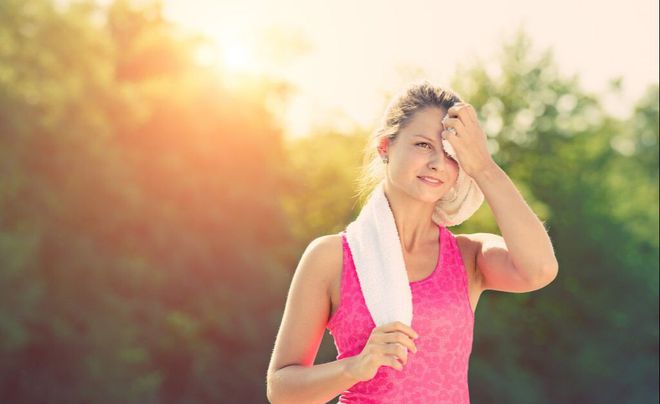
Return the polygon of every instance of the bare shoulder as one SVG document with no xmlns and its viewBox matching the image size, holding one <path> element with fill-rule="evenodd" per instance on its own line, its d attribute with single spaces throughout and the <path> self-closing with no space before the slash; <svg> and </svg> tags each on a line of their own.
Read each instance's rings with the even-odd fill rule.
<svg viewBox="0 0 660 404">
<path fill-rule="evenodd" d="M 455 237 L 461 253 L 468 275 L 471 288 L 481 292 L 480 287 L 481 286 L 479 274 L 476 265 L 476 258 L 481 246 L 481 241 L 479 237 L 474 234 L 457 234 Z"/>
<path fill-rule="evenodd" d="M 456 234 L 455 238 L 465 261 L 465 258 L 469 258 L 469 261 L 474 262 L 476 258 L 476 255 L 481 244 L 480 240 L 472 234 Z M 468 262 L 465 262 L 467 266 Z"/>
<path fill-rule="evenodd" d="M 484 254 L 484 251 L 506 251 L 507 247 L 504 238 L 498 234 L 488 233 L 473 233 L 469 234 L 464 234 L 455 237 L 458 239 L 461 238 L 465 249 L 470 251 L 469 255 L 474 279 L 476 280 L 475 285 L 478 285 L 479 290 L 484 290 L 485 283 L 482 269 L 477 266 L 477 262 L 479 254 Z M 506 291 L 511 291 L 514 289 L 492 288 L 488 287 L 491 289 Z"/>
<path fill-rule="evenodd" d="M 329 313 L 331 309 L 331 302 L 327 294 L 329 282 L 338 261 L 340 266 L 342 258 L 341 235 L 325 235 L 312 240 L 305 249 L 292 278 L 285 306 L 268 370 L 268 379 L 275 371 L 292 364 L 308 366 L 313 365 L 326 326 Z"/>
<path fill-rule="evenodd" d="M 329 252 L 327 250 L 332 250 L 333 248 L 340 247 L 341 252 L 342 238 L 341 233 L 334 233 L 336 234 L 331 234 L 320 236 L 313 240 L 310 244 L 317 245 L 322 251 Z"/>
<path fill-rule="evenodd" d="M 324 270 L 323 276 L 325 280 L 330 280 L 334 277 L 337 266 L 341 267 L 342 263 L 342 238 L 340 233 L 335 234 L 331 234 L 318 237 L 311 242 L 308 249 L 314 255 L 316 259 L 325 263 L 326 264 L 319 267 Z"/>
<path fill-rule="evenodd" d="M 322 280 L 326 294 L 331 304 L 334 303 L 332 291 L 338 286 L 343 262 L 343 255 L 342 238 L 341 233 L 320 236 L 313 240 L 309 245 L 303 255 L 308 255 L 313 261 L 319 263 L 315 267 L 317 272 L 316 276 Z"/>
</svg>

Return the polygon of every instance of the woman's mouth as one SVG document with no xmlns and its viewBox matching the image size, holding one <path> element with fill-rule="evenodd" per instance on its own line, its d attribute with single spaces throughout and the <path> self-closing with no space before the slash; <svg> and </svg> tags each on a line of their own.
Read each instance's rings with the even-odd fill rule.
<svg viewBox="0 0 660 404">
<path fill-rule="evenodd" d="M 428 185 L 437 187 L 442 185 L 444 183 L 440 181 L 429 177 L 421 176 L 423 177 L 418 177 L 420 180 Z"/>
</svg>

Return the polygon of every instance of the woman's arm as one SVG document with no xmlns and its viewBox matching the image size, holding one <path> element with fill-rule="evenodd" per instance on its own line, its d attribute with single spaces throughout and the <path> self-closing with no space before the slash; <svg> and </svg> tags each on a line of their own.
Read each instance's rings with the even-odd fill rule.
<svg viewBox="0 0 660 404">
<path fill-rule="evenodd" d="M 267 394 L 269 402 L 274 404 L 285 403 L 326 403 L 358 382 L 355 378 L 347 372 L 347 367 L 354 357 L 350 357 L 326 363 L 310 366 L 292 365 L 284 367 L 272 373 L 268 380 Z"/>
<path fill-rule="evenodd" d="M 343 266 L 341 235 L 329 235 L 320 237 L 311 242 L 304 252 L 292 280 L 267 374 L 267 396 L 271 403 L 324 403 L 330 400 L 357 382 L 347 371 L 347 365 L 352 362 L 348 358 L 314 366 L 315 358 L 326 327 L 331 308 L 328 286 L 331 278 Z"/>
<path fill-rule="evenodd" d="M 441 135 L 454 147 L 461 166 L 478 184 L 493 212 L 503 237 L 494 234 L 480 233 L 481 249 L 476 258 L 482 289 L 525 291 L 537 289 L 551 282 L 558 274 L 558 266 L 550 239 L 542 223 L 530 208 L 506 173 L 495 163 L 488 149 L 485 134 L 479 123 L 476 111 L 469 103 L 458 103 L 449 108 L 443 121 L 445 128 Z"/>
<path fill-rule="evenodd" d="M 482 191 L 495 217 L 505 243 L 500 243 L 494 238 L 500 236 L 492 235 L 494 239 L 482 241 L 482 251 L 477 256 L 477 265 L 481 273 L 484 288 L 500 290 L 507 290 L 507 278 L 517 277 L 529 283 L 534 290 L 551 282 L 558 274 L 558 265 L 551 241 L 542 223 L 528 205 L 509 177 L 495 162 L 474 174 L 473 177 Z"/>
</svg>

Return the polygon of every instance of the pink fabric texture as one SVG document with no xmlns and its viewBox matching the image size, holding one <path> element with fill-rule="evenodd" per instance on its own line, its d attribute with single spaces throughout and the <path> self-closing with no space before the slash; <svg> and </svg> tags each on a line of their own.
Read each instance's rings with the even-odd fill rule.
<svg viewBox="0 0 660 404">
<path fill-rule="evenodd" d="M 412 328 L 421 335 L 415 342 L 418 349 L 416 354 L 409 352 L 408 361 L 402 371 L 386 366 L 381 366 L 373 379 L 355 384 L 340 394 L 338 403 L 469 403 L 468 370 L 473 338 L 474 315 L 468 297 L 467 276 L 462 258 L 455 237 L 446 227 L 439 225 L 439 260 L 432 274 L 422 280 L 410 282 L 413 300 L 413 315 Z M 362 294 L 352 256 L 344 232 L 342 232 L 343 256 L 339 306 L 326 325 L 333 338 L 338 353 L 336 360 L 357 355 L 362 351 L 375 324 L 369 312 Z"/>
</svg>

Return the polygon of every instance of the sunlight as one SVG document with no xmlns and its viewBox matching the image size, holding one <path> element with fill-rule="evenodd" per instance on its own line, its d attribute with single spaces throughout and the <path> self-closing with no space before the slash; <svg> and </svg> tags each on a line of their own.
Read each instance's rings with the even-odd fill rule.
<svg viewBox="0 0 660 404">
<path fill-rule="evenodd" d="M 233 40 L 227 44 L 223 52 L 225 66 L 231 70 L 238 71 L 254 70 L 255 67 L 254 58 L 249 49 L 243 44 L 235 40 Z"/>
<path fill-rule="evenodd" d="M 259 85 L 258 77 L 265 75 L 267 71 L 266 65 L 257 57 L 259 49 L 250 42 L 247 36 L 225 29 L 221 32 L 206 32 L 204 41 L 196 46 L 194 53 L 194 59 L 198 65 L 214 70 L 223 77 L 228 88 L 239 89 L 245 94 L 256 92 L 253 87 Z"/>
<path fill-rule="evenodd" d="M 197 46 L 195 53 L 195 59 L 200 65 L 207 66 L 220 66 L 227 71 L 236 73 L 257 72 L 259 65 L 255 59 L 254 52 L 244 43 L 234 38 L 223 38 L 222 39 L 210 37 L 208 42 Z"/>
<path fill-rule="evenodd" d="M 205 32 L 206 42 L 198 46 L 195 52 L 195 58 L 197 63 L 203 66 L 210 67 L 216 67 L 224 74 L 228 74 L 232 76 L 234 80 L 244 80 L 250 76 L 259 75 L 265 72 L 265 66 L 263 62 L 259 57 L 260 53 L 248 34 L 229 27 L 225 27 L 221 30 L 209 30 Z"/>
</svg>

